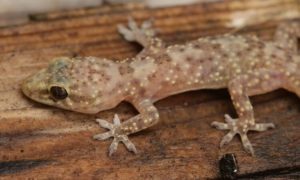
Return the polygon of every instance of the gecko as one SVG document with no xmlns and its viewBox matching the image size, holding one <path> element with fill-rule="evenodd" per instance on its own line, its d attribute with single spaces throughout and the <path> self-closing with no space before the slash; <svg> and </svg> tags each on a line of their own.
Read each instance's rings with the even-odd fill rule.
<svg viewBox="0 0 300 180">
<path fill-rule="evenodd" d="M 137 153 L 135 145 L 129 140 L 128 136 L 157 124 L 159 120 L 159 113 L 154 103 L 159 100 L 172 95 L 188 91 L 204 89 L 214 89 L 227 88 L 238 116 L 234 118 L 225 113 L 225 122 L 211 122 L 212 126 L 220 130 L 227 130 L 228 132 L 221 140 L 220 147 L 230 142 L 235 135 L 239 135 L 245 150 L 254 156 L 254 150 L 247 136 L 247 132 L 252 131 L 262 132 L 275 127 L 274 123 L 256 123 L 254 116 L 253 107 L 248 96 L 263 94 L 281 88 L 296 93 L 300 98 L 300 57 L 298 53 L 297 40 L 300 36 L 300 23 L 295 20 L 283 23 L 278 27 L 273 41 L 264 41 L 253 35 L 237 35 L 229 34 L 206 37 L 202 37 L 184 44 L 168 45 L 161 39 L 157 37 L 151 21 L 145 21 L 140 26 L 130 17 L 127 25 L 117 25 L 118 32 L 128 41 L 138 43 L 144 48 L 136 56 L 125 60 L 113 60 L 95 57 L 60 57 L 54 58 L 50 65 L 27 78 L 22 85 L 22 90 L 25 95 L 35 101 L 60 108 L 83 113 L 93 114 L 116 107 L 121 101 L 126 101 L 132 104 L 137 110 L 138 114 L 121 123 L 116 113 L 112 123 L 103 119 L 96 119 L 100 126 L 109 131 L 92 136 L 97 140 L 113 139 L 109 149 L 109 156 L 116 152 L 119 143 L 122 142 L 129 151 Z"/>
</svg>

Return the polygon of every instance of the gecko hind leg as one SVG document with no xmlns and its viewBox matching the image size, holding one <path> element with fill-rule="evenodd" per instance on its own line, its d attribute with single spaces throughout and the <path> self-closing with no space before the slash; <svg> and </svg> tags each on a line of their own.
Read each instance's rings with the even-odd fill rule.
<svg viewBox="0 0 300 180">
<path fill-rule="evenodd" d="M 211 125 L 216 128 L 220 130 L 229 130 L 229 131 L 222 139 L 220 143 L 220 148 L 229 143 L 237 133 L 238 134 L 241 136 L 242 143 L 246 151 L 252 154 L 253 155 L 254 154 L 254 150 L 247 136 L 247 132 L 239 131 L 237 123 L 238 119 L 234 119 L 227 114 L 225 114 L 225 121 L 226 123 L 217 122 L 213 122 Z M 260 132 L 265 131 L 269 129 L 275 128 L 275 125 L 272 123 L 257 123 L 254 125 L 249 127 L 249 130 L 254 131 L 258 131 Z"/>
<path fill-rule="evenodd" d="M 270 70 L 263 69 L 253 72 L 238 76 L 234 79 L 229 82 L 228 87 L 229 92 L 234 106 L 238 114 L 238 118 L 234 119 L 229 116 L 230 115 L 225 115 L 225 119 L 226 123 L 216 122 L 210 124 L 220 130 L 229 130 L 229 133 L 225 135 L 221 141 L 220 145 L 221 147 L 226 144 L 230 142 L 236 134 L 240 135 L 244 149 L 248 152 L 254 155 L 254 150 L 247 136 L 247 131 L 265 131 L 276 126 L 272 123 L 256 123 L 254 117 L 253 108 L 250 101 L 249 96 L 254 95 L 262 94 L 283 87 L 285 82 L 286 82 L 286 78 L 284 74 L 276 71 Z"/>
<path fill-rule="evenodd" d="M 125 26 L 120 24 L 119 26 L 118 24 L 118 29 L 119 33 L 123 35 L 124 38 L 128 41 L 135 41 L 145 47 L 150 45 L 151 41 L 155 35 L 156 34 L 154 29 L 152 29 L 152 24 L 151 20 L 145 21 L 142 24 L 140 28 L 138 26 L 136 22 L 134 21 L 132 17 L 129 17 L 128 20 L 128 27 Z"/>
<path fill-rule="evenodd" d="M 119 142 L 123 142 L 126 147 L 128 150 L 134 152 L 136 155 L 137 151 L 134 145 L 129 139 L 127 135 L 118 135 L 116 132 L 116 131 L 121 125 L 120 120 L 117 114 L 116 113 L 113 120 L 113 124 L 101 119 L 96 119 L 96 120 L 99 124 L 101 127 L 111 130 L 107 132 L 99 134 L 93 136 L 94 139 L 99 140 L 105 140 L 111 137 L 115 138 L 114 139 L 109 148 L 109 156 L 110 156 L 117 150 L 118 144 Z"/>
</svg>

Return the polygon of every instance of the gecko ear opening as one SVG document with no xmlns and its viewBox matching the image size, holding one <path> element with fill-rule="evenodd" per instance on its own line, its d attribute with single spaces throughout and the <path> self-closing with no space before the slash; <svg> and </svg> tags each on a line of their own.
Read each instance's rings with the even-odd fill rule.
<svg viewBox="0 0 300 180">
<path fill-rule="evenodd" d="M 49 90 L 52 97 L 56 99 L 57 100 L 62 100 L 68 97 L 68 93 L 66 89 L 62 87 L 58 86 L 51 86 Z"/>
</svg>

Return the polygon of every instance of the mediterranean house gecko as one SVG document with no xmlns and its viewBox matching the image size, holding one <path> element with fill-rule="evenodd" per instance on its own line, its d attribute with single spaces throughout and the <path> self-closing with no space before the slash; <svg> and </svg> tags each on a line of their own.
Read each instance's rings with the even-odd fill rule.
<svg viewBox="0 0 300 180">
<path fill-rule="evenodd" d="M 56 58 L 49 66 L 26 80 L 22 86 L 23 93 L 35 101 L 65 109 L 85 113 L 94 113 L 113 108 L 122 101 L 128 101 L 138 110 L 139 114 L 122 123 L 116 114 L 112 124 L 102 119 L 96 119 L 100 126 L 110 130 L 101 134 L 95 135 L 94 139 L 103 140 L 113 137 L 113 141 L 109 149 L 109 156 L 117 150 L 118 142 L 123 142 L 129 151 L 136 153 L 137 151 L 133 143 L 128 139 L 128 135 L 135 133 L 155 125 L 159 120 L 159 114 L 154 102 L 171 95 L 187 91 L 202 89 L 209 89 L 228 88 L 232 101 L 239 117 L 235 119 L 226 114 L 225 123 L 213 121 L 211 125 L 221 130 L 230 130 L 221 141 L 220 146 L 230 142 L 236 134 L 240 135 L 244 149 L 253 155 L 254 150 L 247 136 L 247 131 L 263 131 L 275 127 L 273 123 L 255 123 L 253 109 L 248 96 L 262 94 L 280 88 L 286 89 L 295 93 L 300 97 L 300 57 L 297 53 L 297 37 L 300 37 L 300 22 L 293 21 L 280 25 L 275 35 L 275 42 L 264 42 L 255 36 L 225 35 L 201 38 L 183 45 L 176 45 L 168 46 L 160 39 L 156 37 L 149 21 L 144 22 L 139 28 L 134 20 L 129 18 L 128 28 L 120 24 L 117 28 L 127 41 L 135 41 L 145 47 L 136 57 L 120 61 L 114 61 L 97 57 Z"/>
</svg>

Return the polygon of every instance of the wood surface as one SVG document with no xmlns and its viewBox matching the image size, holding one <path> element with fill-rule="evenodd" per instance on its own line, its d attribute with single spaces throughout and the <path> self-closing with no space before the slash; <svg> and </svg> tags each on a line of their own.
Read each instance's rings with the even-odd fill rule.
<svg viewBox="0 0 300 180">
<path fill-rule="evenodd" d="M 235 111 L 226 90 L 202 90 L 185 93 L 167 98 L 156 103 L 161 117 L 160 123 L 152 128 L 130 136 L 138 151 L 138 155 L 133 155 L 120 145 L 117 152 L 112 157 L 108 157 L 107 152 L 111 141 L 94 141 L 92 135 L 107 131 L 98 127 L 94 119 L 98 117 L 111 120 L 116 112 L 124 121 L 137 113 L 129 103 L 122 103 L 114 109 L 93 115 L 87 115 L 54 108 L 28 100 L 20 91 L 20 85 L 27 76 L 46 66 L 54 56 L 94 56 L 118 59 L 134 56 L 142 48 L 134 43 L 128 43 L 117 33 L 116 25 L 127 21 L 127 16 L 132 16 L 139 22 L 152 18 L 161 38 L 169 43 L 182 43 L 200 37 L 238 31 L 235 33 L 256 34 L 266 40 L 271 40 L 277 25 L 282 21 L 294 18 L 300 18 L 299 0 L 245 0 L 241 1 L 227 1 L 157 9 L 150 9 L 139 4 L 116 5 L 62 12 L 34 15 L 31 22 L 18 26 L 0 28 L 0 179 L 167 179 L 212 179 L 219 178 L 218 161 L 224 153 L 235 153 L 238 162 L 240 178 L 266 177 L 271 178 L 300 178 L 300 99 L 295 95 L 284 90 L 280 90 L 251 98 L 254 108 L 257 122 L 275 122 L 276 129 L 260 133 L 248 133 L 257 155 L 253 157 L 244 151 L 238 138 L 234 138 L 232 142 L 220 150 L 219 143 L 225 132 L 216 130 L 210 127 L 211 121 L 222 121 L 225 113 L 235 116 Z M 237 31 L 234 21 L 238 17 L 246 17 L 245 26 Z"/>
</svg>

